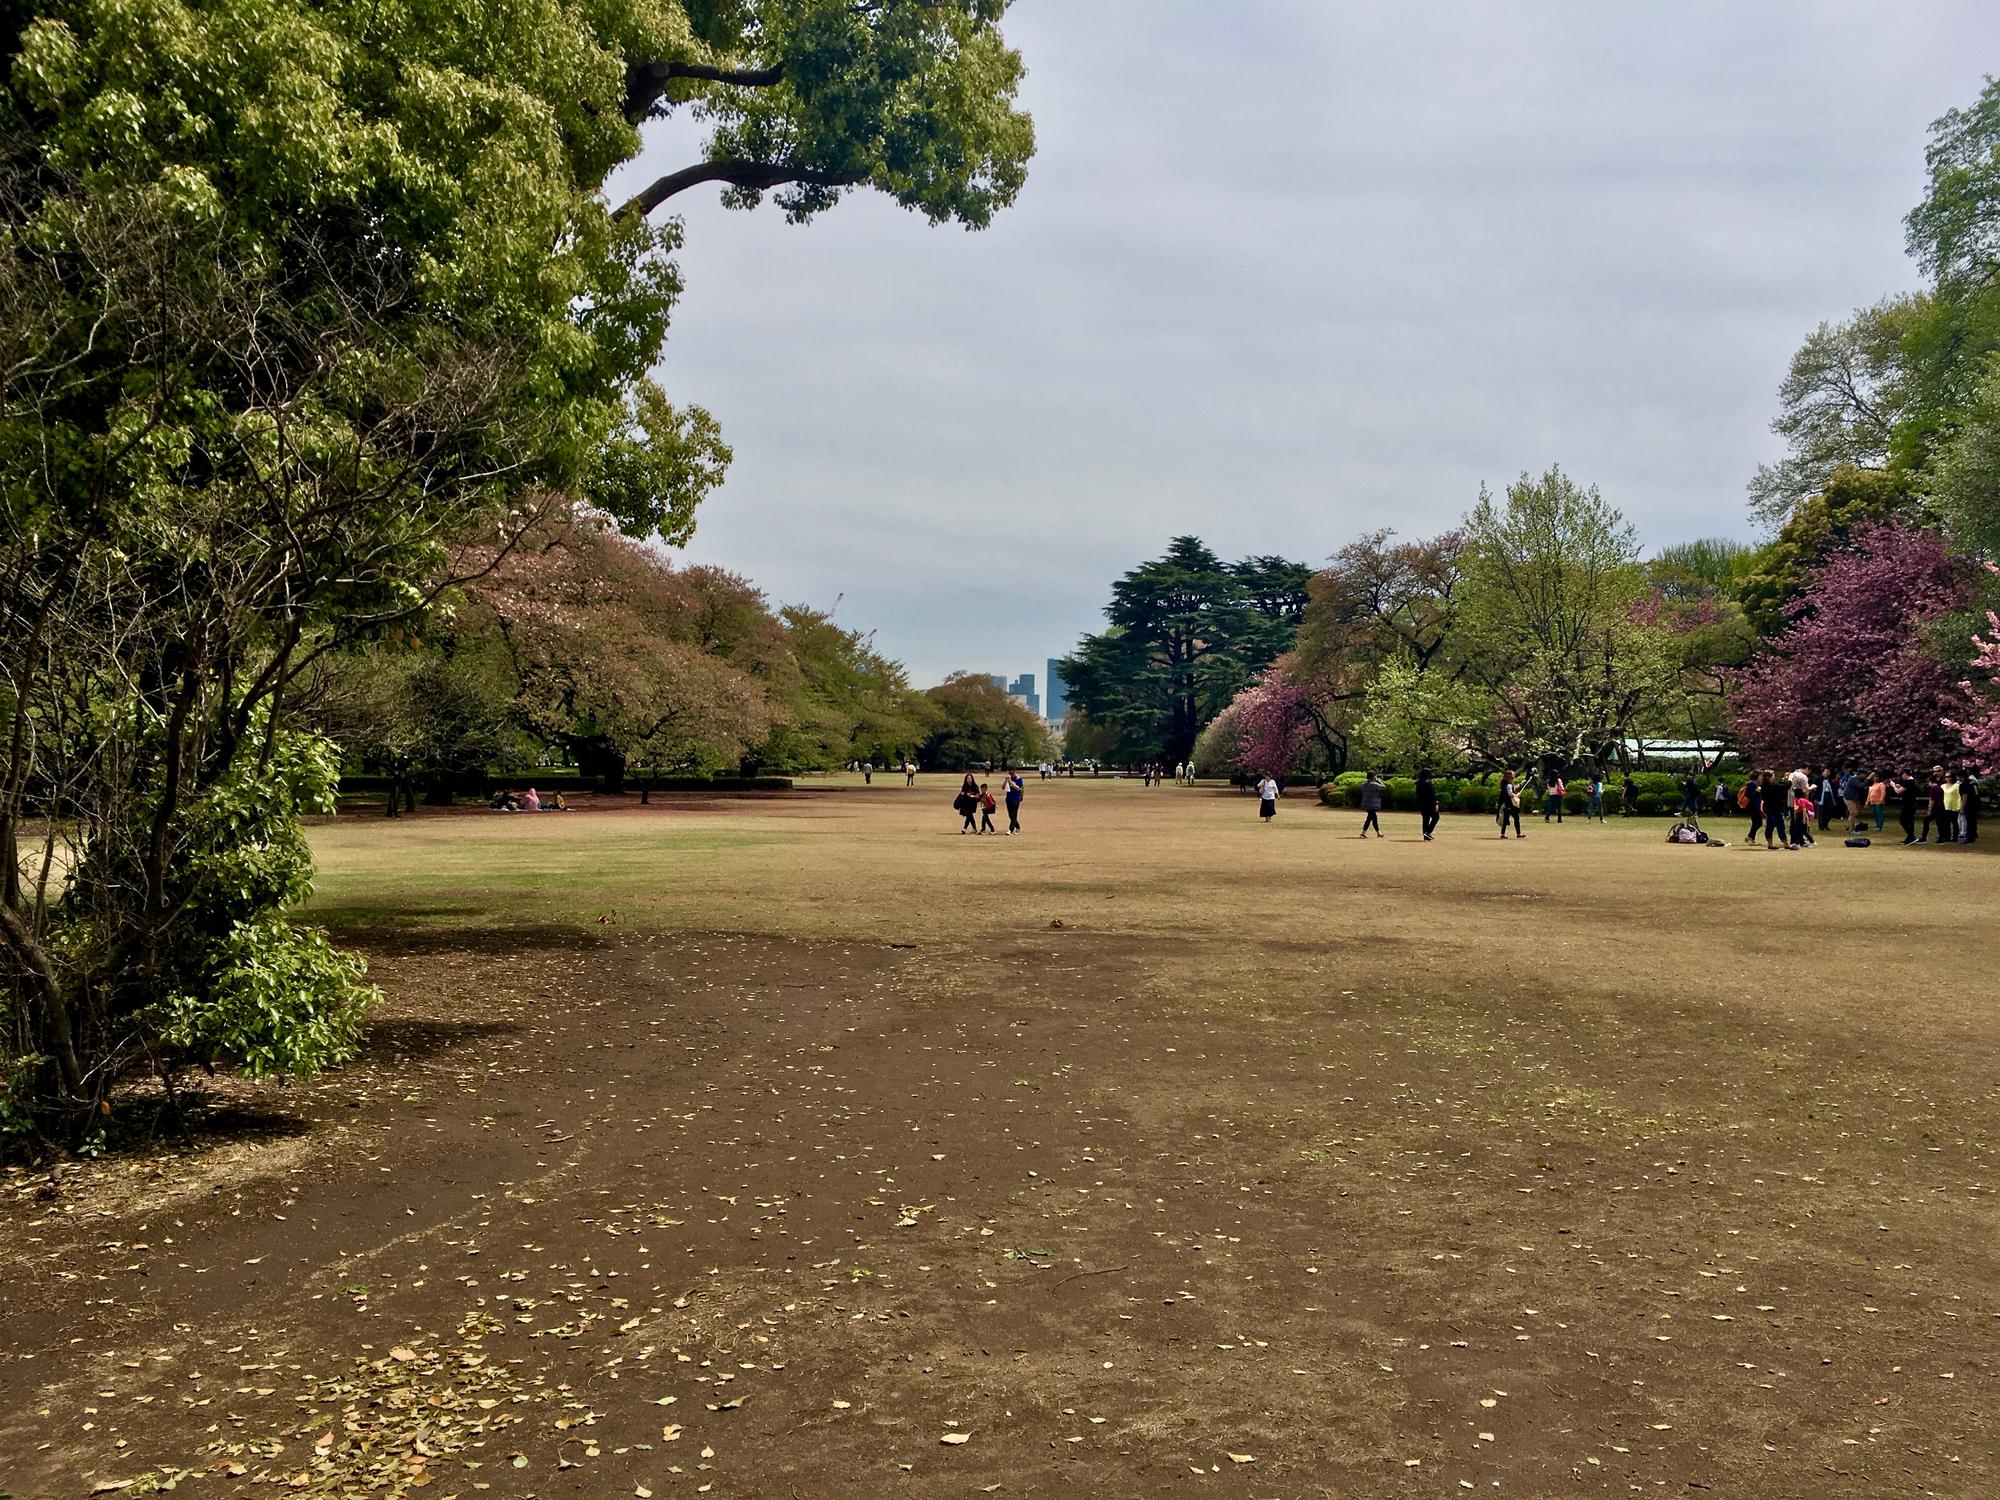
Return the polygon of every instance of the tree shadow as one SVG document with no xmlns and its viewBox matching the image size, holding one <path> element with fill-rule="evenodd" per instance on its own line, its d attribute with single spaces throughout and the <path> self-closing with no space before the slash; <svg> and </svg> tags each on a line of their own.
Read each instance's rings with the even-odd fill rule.
<svg viewBox="0 0 2000 1500">
<path fill-rule="evenodd" d="M 515 1023 L 502 1021 L 383 1018 L 365 1024 L 358 1053 L 347 1066 L 400 1063 L 431 1057 L 468 1042 L 482 1038 L 515 1033 L 520 1029 Z"/>
</svg>

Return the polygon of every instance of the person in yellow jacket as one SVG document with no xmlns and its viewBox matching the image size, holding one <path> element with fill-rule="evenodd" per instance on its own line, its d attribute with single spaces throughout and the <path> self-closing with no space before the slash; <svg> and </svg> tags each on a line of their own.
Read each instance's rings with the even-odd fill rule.
<svg viewBox="0 0 2000 1500">
<path fill-rule="evenodd" d="M 1938 842 L 1962 842 L 1964 837 L 1962 792 L 1958 772 L 1947 772 L 1943 785 L 1944 806 L 1946 817 L 1942 834 Z"/>
</svg>

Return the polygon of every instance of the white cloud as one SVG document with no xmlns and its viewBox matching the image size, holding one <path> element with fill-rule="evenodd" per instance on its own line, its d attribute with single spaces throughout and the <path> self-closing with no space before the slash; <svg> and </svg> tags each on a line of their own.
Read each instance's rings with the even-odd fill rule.
<svg viewBox="0 0 2000 1500">
<path fill-rule="evenodd" d="M 1096 624 L 1111 578 L 1186 530 L 1228 555 L 1275 550 L 1313 561 L 1375 525 L 1417 531 L 1450 523 L 1479 487 L 1555 461 L 1624 508 L 1650 541 L 1748 529 L 1742 485 L 1775 445 L 1766 428 L 1786 359 L 1812 325 L 1912 283 L 1899 222 L 1921 188 L 1924 126 L 1976 94 L 2000 36 L 2000 13 L 1977 3 L 1617 6 L 1541 3 L 1370 6 L 1159 0 L 1022 0 L 1007 28 L 1026 56 L 1040 149 L 1021 202 L 983 235 L 932 229 L 883 201 L 855 197 L 804 231 L 770 213 L 729 214 L 707 190 L 685 197 L 687 294 L 661 369 L 675 396 L 711 406 L 738 450 L 730 481 L 707 505 L 690 555 L 743 571 L 780 598 L 832 602 L 928 683 L 952 669 L 1031 670 Z M 686 160 L 688 137 L 653 142 L 648 167 Z"/>
</svg>

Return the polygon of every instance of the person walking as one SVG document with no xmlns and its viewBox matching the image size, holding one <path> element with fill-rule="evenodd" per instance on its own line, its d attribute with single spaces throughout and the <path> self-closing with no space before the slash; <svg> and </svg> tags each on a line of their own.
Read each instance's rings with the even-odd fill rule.
<svg viewBox="0 0 2000 1500">
<path fill-rule="evenodd" d="M 1747 778 L 1741 793 L 1741 808 L 1748 813 L 1749 823 L 1745 841 L 1746 847 L 1754 847 L 1764 822 L 1768 772 L 1764 776 L 1761 784 L 1756 773 L 1752 772 Z"/>
<path fill-rule="evenodd" d="M 954 806 L 961 814 L 963 819 L 962 834 L 978 832 L 976 818 L 979 799 L 979 784 L 969 770 L 965 775 L 960 791 L 954 802 Z"/>
<path fill-rule="evenodd" d="M 1639 794 L 1637 786 L 1629 770 L 1623 777 L 1622 792 L 1622 815 L 1626 817 L 1637 816 L 1639 809 Z"/>
<path fill-rule="evenodd" d="M 1261 820 L 1267 821 L 1275 817 L 1279 788 L 1277 782 L 1267 773 L 1258 783 L 1259 807 L 1259 815 Z"/>
<path fill-rule="evenodd" d="M 1937 843 L 1944 843 L 1945 807 L 1942 769 L 1934 767 L 1930 772 L 1925 787 L 1925 810 L 1917 844 L 1931 843 L 1933 831 L 1937 834 Z"/>
<path fill-rule="evenodd" d="M 1500 838 L 1505 841 L 1510 821 L 1518 838 L 1525 838 L 1520 816 L 1521 795 L 1511 772 L 1503 772 L 1498 794 L 1497 813 L 1500 829 Z"/>
<path fill-rule="evenodd" d="M 1794 799 L 1790 831 L 1790 847 L 1794 849 L 1817 847 L 1812 833 L 1815 803 L 1808 794 L 1802 792 Z"/>
<path fill-rule="evenodd" d="M 913 761 L 906 760 L 903 765 L 903 769 L 906 779 L 906 787 L 913 787 L 917 768 Z"/>
<path fill-rule="evenodd" d="M 1963 841 L 1968 844 L 1976 842 L 1978 829 L 1979 801 L 1981 785 L 1979 778 L 1974 770 L 1967 769 L 1960 774 L 1961 820 Z"/>
<path fill-rule="evenodd" d="M 1434 833 L 1440 821 L 1440 800 L 1431 771 L 1427 768 L 1419 770 L 1415 791 L 1417 807 L 1422 819 L 1422 836 L 1425 841 L 1432 841 Z"/>
<path fill-rule="evenodd" d="M 1547 783 L 1544 816 L 1545 825 L 1552 815 L 1558 825 L 1564 821 L 1564 800 L 1567 788 L 1560 773 L 1553 774 Z"/>
<path fill-rule="evenodd" d="M 1718 774 L 1714 785 L 1713 806 L 1715 815 L 1718 819 L 1725 818 L 1731 798 L 1725 778 Z"/>
<path fill-rule="evenodd" d="M 980 813 L 980 824 L 977 831 L 981 834 L 997 832 L 993 819 L 993 813 L 997 807 L 997 803 L 988 785 L 982 783 L 979 789 L 978 802 Z"/>
<path fill-rule="evenodd" d="M 1906 847 L 1917 842 L 1917 817 L 1921 791 L 1919 777 L 1907 772 L 1899 772 L 1890 783 L 1890 790 L 1897 796 L 1899 823 L 1904 835 L 1902 842 Z"/>
<path fill-rule="evenodd" d="M 1383 802 L 1384 785 L 1377 777 L 1376 772 L 1371 768 L 1366 773 L 1364 783 L 1360 789 L 1361 805 L 1365 815 L 1359 838 L 1365 839 L 1371 827 L 1379 839 L 1384 837 L 1378 821 Z"/>
<path fill-rule="evenodd" d="M 1878 772 L 1869 779 L 1864 796 L 1864 806 L 1872 815 L 1875 833 L 1883 831 L 1886 814 L 1886 803 L 1889 786 L 1886 776 Z"/>
<path fill-rule="evenodd" d="M 1005 800 L 1008 822 L 1007 834 L 1011 836 L 1020 833 L 1019 812 L 1025 792 L 1023 779 L 1017 771 L 1010 771 L 1005 783 Z"/>
<path fill-rule="evenodd" d="M 1589 784 L 1586 814 L 1586 823 L 1593 817 L 1601 823 L 1606 823 L 1604 798 L 1605 788 L 1604 779 L 1601 772 L 1592 774 Z"/>
<path fill-rule="evenodd" d="M 1835 769 L 1821 766 L 1817 788 L 1817 818 L 1819 830 L 1825 831 L 1829 828 L 1836 808 L 1839 804 L 1839 774 Z"/>
<path fill-rule="evenodd" d="M 1767 770 L 1762 777 L 1763 804 L 1765 815 L 1766 847 L 1784 849 L 1791 848 L 1788 832 L 1791 810 L 1792 790 L 1789 780 Z"/>
<path fill-rule="evenodd" d="M 1681 784 L 1682 800 L 1680 816 L 1699 818 L 1700 786 L 1695 771 L 1691 770 L 1685 774 Z"/>
</svg>

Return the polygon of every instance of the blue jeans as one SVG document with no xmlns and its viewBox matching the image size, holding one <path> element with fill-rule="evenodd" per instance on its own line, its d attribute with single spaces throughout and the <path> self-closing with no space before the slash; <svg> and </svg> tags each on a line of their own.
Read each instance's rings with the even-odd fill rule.
<svg viewBox="0 0 2000 1500">
<path fill-rule="evenodd" d="M 1601 792 L 1593 792 L 1589 798 L 1586 814 L 1586 821 L 1593 817 L 1600 821 L 1605 821 L 1604 804 Z"/>
</svg>

